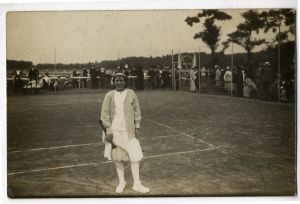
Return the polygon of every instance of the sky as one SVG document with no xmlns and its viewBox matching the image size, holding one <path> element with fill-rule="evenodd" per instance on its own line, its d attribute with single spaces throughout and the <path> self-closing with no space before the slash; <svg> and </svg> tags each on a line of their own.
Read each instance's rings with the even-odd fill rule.
<svg viewBox="0 0 300 204">
<path fill-rule="evenodd" d="M 130 11 L 74 11 L 12 12 L 8 12 L 6 16 L 6 27 L 7 59 L 33 61 L 34 64 L 43 63 L 75 63 L 100 62 L 103 60 L 115 60 L 121 58 L 132 56 L 143 56 L 147 57 L 152 56 L 160 56 L 170 54 L 173 48 L 174 53 L 181 52 L 198 52 L 198 51 L 210 53 L 209 48 L 199 39 L 193 39 L 194 34 L 202 30 L 202 23 L 195 24 L 191 27 L 185 23 L 186 16 L 195 16 L 201 10 L 148 10 Z M 233 10 L 222 10 L 232 16 L 232 20 L 219 22 L 218 25 L 221 26 L 221 42 L 227 39 L 227 34 L 233 32 L 238 24 L 244 21 L 240 14 L 246 10 L 238 9 Z M 275 34 L 270 33 L 257 36 L 271 41 Z M 234 53 L 241 52 L 245 52 L 243 48 L 235 44 L 233 48 Z M 260 46 L 253 51 L 258 51 L 264 48 L 264 46 Z M 228 48 L 225 53 L 227 54 L 231 53 L 231 48 Z"/>
</svg>

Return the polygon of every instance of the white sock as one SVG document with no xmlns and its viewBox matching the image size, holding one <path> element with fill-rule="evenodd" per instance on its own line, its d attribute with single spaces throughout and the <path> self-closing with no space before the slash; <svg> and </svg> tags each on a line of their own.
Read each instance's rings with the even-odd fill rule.
<svg viewBox="0 0 300 204">
<path fill-rule="evenodd" d="M 116 170 L 118 175 L 119 181 L 119 183 L 125 183 L 124 172 L 124 166 L 122 162 L 115 162 L 116 166 Z"/>
<path fill-rule="evenodd" d="M 131 169 L 134 182 L 134 184 L 138 184 L 140 183 L 139 172 L 139 162 L 131 162 Z"/>
</svg>

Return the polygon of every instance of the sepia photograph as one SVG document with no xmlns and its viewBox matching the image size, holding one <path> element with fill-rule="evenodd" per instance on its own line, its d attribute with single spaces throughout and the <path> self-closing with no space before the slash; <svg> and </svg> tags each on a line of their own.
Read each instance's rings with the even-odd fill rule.
<svg viewBox="0 0 300 204">
<path fill-rule="evenodd" d="M 192 9 L 155 9 L 59 10 L 11 10 L 6 13 L 6 123 L 7 195 L 10 199 L 29 198 L 175 197 L 264 196 L 284 196 L 295 197 L 297 193 L 297 139 L 296 106 L 297 102 L 296 87 L 297 83 L 296 8 L 245 8 L 233 9 L 196 7 Z"/>
</svg>

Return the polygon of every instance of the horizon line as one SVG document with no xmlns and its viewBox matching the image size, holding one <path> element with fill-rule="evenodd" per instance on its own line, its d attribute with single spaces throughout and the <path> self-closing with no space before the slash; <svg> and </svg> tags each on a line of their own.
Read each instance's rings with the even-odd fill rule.
<svg viewBox="0 0 300 204">
<path fill-rule="evenodd" d="M 34 64 L 32 65 L 47 64 L 61 64 L 65 65 L 76 64 L 100 64 L 103 62 L 111 61 L 114 62 L 114 61 L 116 62 L 120 61 L 125 60 L 128 58 L 134 58 L 132 57 L 141 58 L 162 58 L 168 56 L 172 56 L 171 54 L 165 54 L 167 55 L 153 56 L 130 56 L 119 59 L 112 60 L 112 59 L 97 61 L 99 60 L 95 60 L 87 62 L 71 62 L 67 63 L 59 62 L 54 63 L 52 62 L 40 62 L 35 64 L 31 61 L 21 60 L 11 59 L 7 59 L 5 60 L 16 61 L 31 62 Z M 247 54 L 246 50 L 245 52 L 240 52 L 228 54 L 217 52 L 216 55 L 223 55 L 225 56 L 230 55 L 243 54 Z M 255 53 L 266 52 L 268 48 L 253 52 L 251 52 L 252 54 Z M 179 54 L 192 54 L 197 53 L 199 54 L 199 52 L 183 52 Z M 200 52 L 200 54 L 212 55 L 211 54 L 211 53 L 204 52 Z M 177 56 L 178 54 L 179 53 L 175 53 L 173 56 Z"/>
</svg>

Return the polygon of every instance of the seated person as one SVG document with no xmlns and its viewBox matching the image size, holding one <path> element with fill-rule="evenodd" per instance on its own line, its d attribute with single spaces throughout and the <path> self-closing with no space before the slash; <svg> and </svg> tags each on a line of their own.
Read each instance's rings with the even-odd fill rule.
<svg viewBox="0 0 300 204">
<path fill-rule="evenodd" d="M 53 84 L 49 77 L 49 73 L 45 73 L 45 75 L 42 79 L 42 87 L 45 88 L 52 88 L 53 86 Z"/>
<path fill-rule="evenodd" d="M 34 80 L 31 81 L 29 81 L 28 84 L 27 84 L 22 88 L 29 89 L 37 89 L 42 88 L 42 84 L 43 86 L 41 79 L 39 83 L 38 83 Z"/>
<path fill-rule="evenodd" d="M 244 97 L 245 97 L 249 98 L 254 96 L 257 89 L 257 88 L 255 84 L 252 79 L 248 77 L 248 78 L 245 79 L 245 86 L 243 91 L 244 93 Z"/>
</svg>

